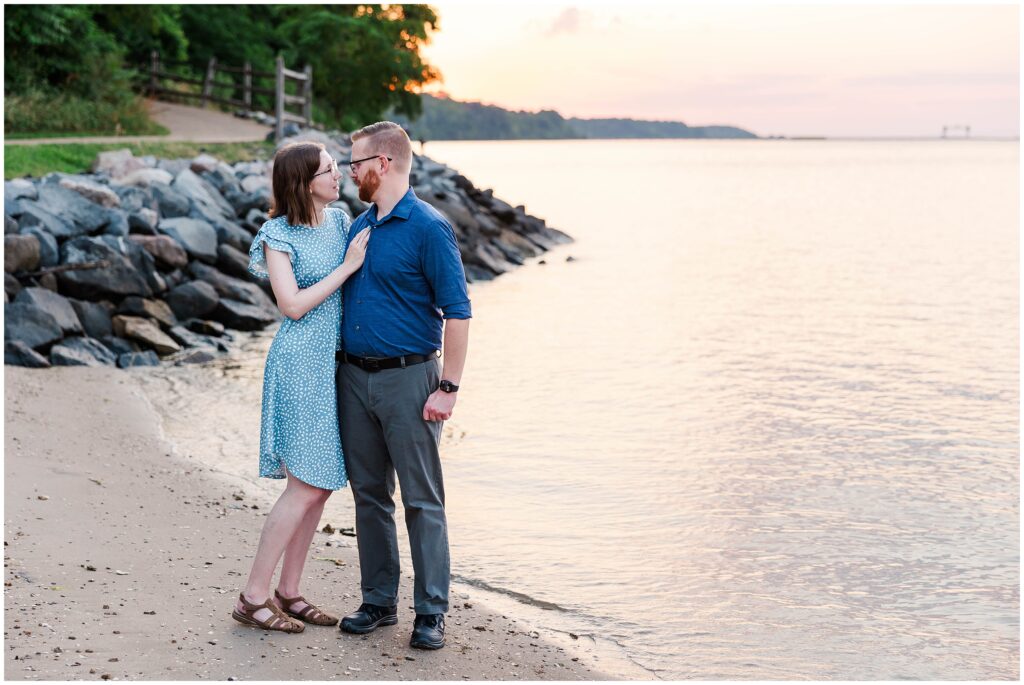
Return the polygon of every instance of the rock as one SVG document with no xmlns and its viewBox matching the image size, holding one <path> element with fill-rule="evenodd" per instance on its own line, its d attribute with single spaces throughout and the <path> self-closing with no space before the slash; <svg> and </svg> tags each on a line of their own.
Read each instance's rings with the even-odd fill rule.
<svg viewBox="0 0 1024 685">
<path fill-rule="evenodd" d="M 5 213 L 5 234 L 17 233 L 19 229 L 18 221 L 14 219 L 11 215 Z"/>
<path fill-rule="evenodd" d="M 208 220 L 215 220 L 219 218 L 232 218 L 236 216 L 234 209 L 210 183 L 201 178 L 189 169 L 185 169 L 177 175 L 171 187 L 188 198 L 196 212 L 202 217 Z"/>
<path fill-rule="evenodd" d="M 8 297 L 13 300 L 22 289 L 21 283 L 12 275 L 5 272 L 5 286 L 4 290 Z"/>
<path fill-rule="evenodd" d="M 120 315 L 115 315 L 112 320 L 114 332 L 117 336 L 135 340 L 144 346 L 155 350 L 158 354 L 165 355 L 180 351 L 181 347 L 171 338 L 160 330 L 158 326 L 146 319 L 132 316 Z"/>
<path fill-rule="evenodd" d="M 181 245 L 188 254 L 193 258 L 212 263 L 217 261 L 217 232 L 209 223 L 198 219 L 183 217 L 161 220 L 157 229 L 162 233 L 170 236 Z"/>
<path fill-rule="evenodd" d="M 471 254 L 478 260 L 481 265 L 489 269 L 496 274 L 502 274 L 512 269 L 515 265 L 507 261 L 504 255 L 494 247 L 485 243 L 479 243 Z"/>
<path fill-rule="evenodd" d="M 51 363 L 55 366 L 99 366 L 116 364 L 116 355 L 96 339 L 82 337 L 71 337 L 62 341 L 51 349 L 50 354 Z"/>
<path fill-rule="evenodd" d="M 153 295 L 152 279 L 137 270 L 135 263 L 145 263 L 136 253 L 129 253 L 128 246 L 134 246 L 140 254 L 148 256 L 142 248 L 125 240 L 110 236 L 90 237 L 83 236 L 68 241 L 61 246 L 61 262 L 65 264 L 84 264 L 102 261 L 107 263 L 105 267 L 61 272 L 58 277 L 63 291 L 73 296 L 90 300 L 103 299 L 107 296 L 121 297 L 131 295 L 146 297 Z"/>
<path fill-rule="evenodd" d="M 201 281 L 193 281 L 182 284 L 171 289 L 165 296 L 165 300 L 177 317 L 179 319 L 201 318 L 213 312 L 220 300 L 217 292 L 211 284 Z"/>
<path fill-rule="evenodd" d="M 120 203 L 120 208 L 124 211 L 130 213 L 145 208 L 155 211 L 159 206 L 149 189 L 133 186 L 127 186 L 115 185 L 111 187 L 118 195 Z"/>
<path fill-rule="evenodd" d="M 214 170 L 221 162 L 216 158 L 206 153 L 202 153 L 191 160 L 189 167 L 193 172 L 199 174 Z"/>
<path fill-rule="evenodd" d="M 49 368 L 51 365 L 48 359 L 34 350 L 23 342 L 16 340 L 5 340 L 5 365 L 12 365 L 33 368 Z"/>
<path fill-rule="evenodd" d="M 59 180 L 59 185 L 63 187 L 78 193 L 91 202 L 109 208 L 120 206 L 120 197 L 112 190 L 107 186 L 88 180 L 83 177 L 76 177 L 74 178 L 66 177 Z"/>
<path fill-rule="evenodd" d="M 33 226 L 37 226 L 56 238 L 62 239 L 77 236 L 85 233 L 72 223 L 57 215 L 35 202 L 28 202 L 23 204 L 23 212 L 20 217 L 19 224 L 22 229 Z"/>
<path fill-rule="evenodd" d="M 243 226 L 251 230 L 254 235 L 269 218 L 266 212 L 256 208 L 252 208 L 246 213 Z"/>
<path fill-rule="evenodd" d="M 213 361 L 217 358 L 215 353 L 207 349 L 191 349 L 175 359 L 176 365 L 187 364 L 199 364 Z"/>
<path fill-rule="evenodd" d="M 166 274 L 165 273 L 164 278 L 169 288 L 173 288 L 189 280 L 181 269 L 176 269 Z"/>
<path fill-rule="evenodd" d="M 472 264 L 466 263 L 464 267 L 465 272 L 468 283 L 480 282 L 493 280 L 496 274 L 489 270 Z"/>
<path fill-rule="evenodd" d="M 273 315 L 264 308 L 231 299 L 221 299 L 211 317 L 231 328 L 247 331 L 260 330 L 279 319 L 279 315 Z"/>
<path fill-rule="evenodd" d="M 178 343 L 187 348 L 209 348 L 216 351 L 223 343 L 215 338 L 193 332 L 183 326 L 174 326 L 168 330 L 168 334 Z"/>
<path fill-rule="evenodd" d="M 153 168 L 143 168 L 115 178 L 116 183 L 126 186 L 151 187 L 158 185 L 169 185 L 173 182 L 174 176 L 165 170 Z"/>
<path fill-rule="evenodd" d="M 38 240 L 40 254 L 39 267 L 48 267 L 55 266 L 59 263 L 60 255 L 58 244 L 54 236 L 37 225 L 32 225 L 21 230 L 21 234 L 34 236 Z"/>
<path fill-rule="evenodd" d="M 253 175 L 247 176 L 241 180 L 240 185 L 242 190 L 246 193 L 251 193 L 263 189 L 271 189 L 271 180 L 267 175 L 263 174 L 259 175 Z"/>
<path fill-rule="evenodd" d="M 227 220 L 219 219 L 214 224 L 218 239 L 218 243 L 230 245 L 236 249 L 247 253 L 252 241 L 252 234 L 240 226 Z"/>
<path fill-rule="evenodd" d="M 107 335 L 100 339 L 111 351 L 118 355 L 140 352 L 141 348 L 136 342 L 111 335 Z"/>
<path fill-rule="evenodd" d="M 119 178 L 134 171 L 144 169 L 145 164 L 133 156 L 129 148 L 117 150 L 100 152 L 93 164 L 92 171 L 106 174 L 112 178 Z"/>
<path fill-rule="evenodd" d="M 215 321 L 198 319 L 193 318 L 185 322 L 185 326 L 190 330 L 194 332 L 215 337 L 219 337 L 223 335 L 225 331 L 225 327 L 220 323 Z"/>
<path fill-rule="evenodd" d="M 46 273 L 36 278 L 31 280 L 30 285 L 41 287 L 55 293 L 59 291 L 57 277 L 52 273 Z"/>
<path fill-rule="evenodd" d="M 207 171 L 201 173 L 201 177 L 209 183 L 223 196 L 230 191 L 240 192 L 242 188 L 236 175 L 233 169 L 222 162 L 219 162 L 215 167 Z"/>
<path fill-rule="evenodd" d="M 83 300 L 68 299 L 87 336 L 101 340 L 112 333 L 111 313 L 113 308 L 109 303 L 90 302 Z"/>
<path fill-rule="evenodd" d="M 52 315 L 25 302 L 14 302 L 5 306 L 4 311 L 5 331 L 4 329 L 5 340 L 19 341 L 32 348 L 37 350 L 61 339 L 62 335 L 60 327 Z"/>
<path fill-rule="evenodd" d="M 49 212 L 60 217 L 74 225 L 78 235 L 85 233 L 94 233 L 106 225 L 109 221 L 109 215 L 106 209 L 87 200 L 76 192 L 67 189 L 56 183 L 44 183 L 39 186 L 39 198 L 37 202 Z"/>
<path fill-rule="evenodd" d="M 220 244 L 217 250 L 218 254 L 217 267 L 222 271 L 233 276 L 240 278 L 249 278 L 250 274 L 248 270 L 249 258 L 248 254 L 243 252 L 228 244 Z"/>
<path fill-rule="evenodd" d="M 40 242 L 35 236 L 24 234 L 5 234 L 4 241 L 5 272 L 10 273 L 35 270 L 40 265 Z"/>
<path fill-rule="evenodd" d="M 244 216 L 254 209 L 266 212 L 271 208 L 272 194 L 270 188 L 258 188 L 248 193 L 242 193 L 235 191 L 228 191 L 225 196 L 226 200 L 230 202 L 234 210 L 236 216 Z"/>
<path fill-rule="evenodd" d="M 157 235 L 156 225 L 158 224 L 159 216 L 157 212 L 148 208 L 141 208 L 129 213 L 128 218 L 129 232 L 134 234 Z"/>
<path fill-rule="evenodd" d="M 159 183 L 151 185 L 151 191 L 158 204 L 159 214 L 166 219 L 168 218 L 188 216 L 191 210 L 191 204 L 188 198 L 170 185 Z"/>
<path fill-rule="evenodd" d="M 21 199 L 34 200 L 38 198 L 38 192 L 35 184 L 30 180 L 20 178 L 4 182 L 4 202 L 6 207 L 16 203 L 16 201 Z"/>
<path fill-rule="evenodd" d="M 173 312 L 167 303 L 161 300 L 146 299 L 135 296 L 129 296 L 124 299 L 117 310 L 117 314 L 126 314 L 150 318 L 155 320 L 164 326 L 171 327 L 177 325 L 177 320 Z"/>
<path fill-rule="evenodd" d="M 261 160 L 255 160 L 257 161 L 238 162 L 233 165 L 233 169 L 237 175 L 242 177 L 255 175 L 269 178 L 270 168 L 270 162 Z"/>
<path fill-rule="evenodd" d="M 156 353 L 150 350 L 140 352 L 132 352 L 120 354 L 117 359 L 117 366 L 121 368 L 159 366 L 160 360 Z"/>
<path fill-rule="evenodd" d="M 101 232 L 105 235 L 110 235 L 122 237 L 130 234 L 130 227 L 127 215 L 123 212 L 117 209 L 108 209 L 108 222 Z"/>
<path fill-rule="evenodd" d="M 198 280 L 204 281 L 212 285 L 220 297 L 239 301 L 273 311 L 272 316 L 276 319 L 278 315 L 275 304 L 259 286 L 254 283 L 241 280 L 227 275 L 214 268 L 198 262 L 192 262 L 189 267 L 189 273 Z"/>
<path fill-rule="evenodd" d="M 178 176 L 181 172 L 189 169 L 190 164 L 190 160 L 182 158 L 177 159 L 159 159 L 155 160 L 155 163 L 158 168 L 168 172 L 174 177 Z"/>
<path fill-rule="evenodd" d="M 168 235 L 150 236 L 132 235 L 127 239 L 139 245 L 155 258 L 156 263 L 168 269 L 177 269 L 184 268 L 188 263 L 188 256 L 186 252 L 176 240 Z"/>
<path fill-rule="evenodd" d="M 24 303 L 45 312 L 54 318 L 61 330 L 63 335 L 78 335 L 84 332 L 83 327 L 71 302 L 66 298 L 45 288 L 35 287 L 23 288 L 16 298 L 15 303 Z"/>
</svg>

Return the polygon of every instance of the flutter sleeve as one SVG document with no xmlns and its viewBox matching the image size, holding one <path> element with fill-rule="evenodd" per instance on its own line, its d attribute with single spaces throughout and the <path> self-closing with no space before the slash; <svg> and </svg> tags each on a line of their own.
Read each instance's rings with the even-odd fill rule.
<svg viewBox="0 0 1024 685">
<path fill-rule="evenodd" d="M 287 253 L 294 264 L 294 247 L 288 242 L 285 223 L 275 218 L 265 223 L 257 233 L 249 250 L 250 262 L 248 268 L 249 272 L 260 278 L 269 278 L 267 267 L 265 251 L 265 245 L 275 250 Z"/>
</svg>

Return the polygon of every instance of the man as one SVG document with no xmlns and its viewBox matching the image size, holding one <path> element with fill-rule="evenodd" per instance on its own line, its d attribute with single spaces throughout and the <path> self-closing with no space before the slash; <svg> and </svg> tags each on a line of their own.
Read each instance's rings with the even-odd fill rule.
<svg viewBox="0 0 1024 685">
<path fill-rule="evenodd" d="M 339 419 L 346 466 L 354 498 L 363 605 L 341 621 L 341 630 L 361 635 L 397 622 L 397 596 L 400 573 L 393 497 L 396 473 L 400 485 L 415 574 L 414 592 L 415 618 L 410 646 L 434 650 L 444 646 L 444 615 L 448 610 L 450 566 L 439 443 L 443 421 L 451 417 L 466 357 L 471 310 L 459 248 L 451 225 L 433 207 L 417 198 L 409 183 L 413 151 L 405 130 L 391 122 L 378 122 L 352 133 L 351 175 L 363 200 L 374 204 L 351 225 L 351 236 L 368 227 L 372 230 L 364 265 L 343 288 L 342 350 L 337 375 Z M 444 367 L 437 360 L 443 337 Z"/>
</svg>

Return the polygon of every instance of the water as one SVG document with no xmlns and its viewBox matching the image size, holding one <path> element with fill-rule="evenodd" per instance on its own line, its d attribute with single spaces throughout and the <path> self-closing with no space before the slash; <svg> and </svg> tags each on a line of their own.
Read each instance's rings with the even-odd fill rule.
<svg viewBox="0 0 1024 685">
<path fill-rule="evenodd" d="M 503 595 L 542 626 L 617 645 L 637 666 L 658 677 L 712 679 L 1015 679 L 1019 677 L 1018 146 L 1015 142 L 570 141 L 566 142 L 428 143 L 426 153 L 573 236 L 577 240 L 491 283 L 475 284 L 469 360 L 455 416 L 446 426 L 444 462 L 454 572 L 463 583 Z M 187 433 L 187 409 L 224 412 L 223 436 L 197 436 L 185 448 L 209 452 L 225 471 L 252 478 L 264 336 L 255 338 L 237 362 L 221 370 L 166 370 L 152 381 L 167 391 L 171 432 Z M 351 526 L 351 497 L 346 491 L 328 503 L 332 521 Z M 231 405 L 197 390 L 230 383 Z"/>
</svg>

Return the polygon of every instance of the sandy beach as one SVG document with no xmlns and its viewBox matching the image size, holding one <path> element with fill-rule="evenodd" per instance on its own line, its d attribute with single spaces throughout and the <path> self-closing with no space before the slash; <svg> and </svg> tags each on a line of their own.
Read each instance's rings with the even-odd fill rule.
<svg viewBox="0 0 1024 685">
<path fill-rule="evenodd" d="M 382 680 L 597 680 L 606 678 L 580 639 L 580 650 L 565 651 L 513 616 L 489 610 L 476 599 L 453 588 L 447 647 L 434 653 L 414 650 L 407 645 L 412 622 L 411 582 L 403 579 L 398 624 L 361 638 L 310 625 L 301 635 L 283 635 L 243 626 L 230 619 L 231 605 L 244 580 L 265 514 L 273 503 L 268 491 L 255 488 L 177 452 L 163 437 L 160 419 L 141 386 L 146 370 L 127 372 L 109 368 L 63 367 L 35 371 L 5 366 L 5 678 L 41 680 L 91 679 Z M 358 565 L 354 537 L 317 533 L 307 566 L 305 594 L 328 610 L 340 615 L 358 606 Z M 217 427 L 200 424 L 193 426 L 196 436 Z"/>
</svg>

